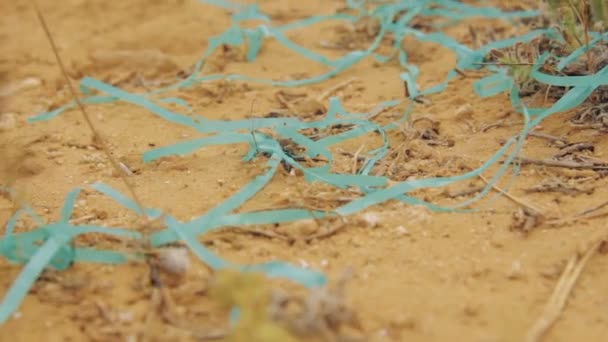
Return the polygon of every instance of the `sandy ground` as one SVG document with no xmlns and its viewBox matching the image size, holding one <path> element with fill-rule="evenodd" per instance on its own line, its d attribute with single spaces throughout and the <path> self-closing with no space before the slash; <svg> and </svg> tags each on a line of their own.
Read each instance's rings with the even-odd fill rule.
<svg viewBox="0 0 608 342">
<path fill-rule="evenodd" d="M 263 228 L 299 241 L 246 234 L 233 230 L 201 236 L 207 246 L 229 260 L 244 263 L 278 259 L 323 270 L 333 282 L 349 267 L 355 272 L 345 289 L 345 303 L 356 311 L 368 341 L 521 341 L 540 315 L 568 259 L 605 233 L 605 217 L 556 227 L 543 224 L 525 234 L 514 228 L 514 215 L 521 206 L 504 197 L 478 202 L 479 212 L 470 214 L 438 213 L 392 201 L 365 211 L 380 219 L 375 227 L 357 215 L 346 218 L 346 227 L 333 236 L 306 242 L 297 240 L 320 227 L 291 224 Z M 94 144 L 78 110 L 70 110 L 53 120 L 29 125 L 25 119 L 71 99 L 42 30 L 28 1 L 1 1 L 0 11 L 5 14 L 0 25 L 0 70 L 3 87 L 35 81 L 2 97 L 2 114 L 9 113 L 15 124 L 1 130 L 3 184 L 12 183 L 41 216 L 50 221 L 58 217 L 64 196 L 75 186 L 101 181 L 125 192 L 124 186 Z M 167 288 L 183 328 L 148 313 L 155 310 L 154 296 L 146 277 L 147 265 L 136 262 L 114 267 L 78 263 L 65 272 L 45 272 L 13 317 L 0 328 L 0 341 L 78 341 L 191 340 L 189 326 L 205 332 L 226 326 L 226 314 L 206 295 L 210 271 L 195 261 L 185 276 Z M 226 11 L 194 1 L 99 1 L 65 0 L 40 3 L 73 79 L 88 75 L 133 91 L 142 91 L 189 69 L 206 46 L 208 38 L 223 32 L 230 22 Z M 97 127 L 110 142 L 112 153 L 137 173 L 130 178 L 142 202 L 184 220 L 207 211 L 265 169 L 263 158 L 247 163 L 240 160 L 247 147 L 230 145 L 203 149 L 185 157 L 144 164 L 139 155 L 154 146 L 163 146 L 197 134 L 126 103 L 88 106 Z M 453 146 L 434 146 L 399 132 L 390 133 L 390 145 L 397 165 L 387 174 L 393 179 L 454 175 L 481 164 L 523 126 L 521 116 L 511 111 L 506 95 L 482 99 L 473 94 L 471 84 L 484 73 L 470 73 L 451 82 L 447 90 L 416 106 L 411 118 L 431 118 L 439 123 L 440 139 L 454 141 Z M 567 217 L 605 201 L 607 180 L 597 173 L 526 165 L 508 191 L 556 217 Z M 588 262 L 561 318 L 547 336 L 547 341 L 602 341 L 608 332 L 608 263 L 600 253 Z M 397 62 L 382 65 L 366 60 L 326 82 L 289 90 L 312 98 L 349 79 L 356 80 L 336 93 L 348 110 L 367 111 L 380 101 L 404 98 Z M 214 119 L 238 119 L 249 115 L 252 99 L 257 99 L 252 114 L 260 117 L 281 106 L 275 95 L 277 88 L 255 84 L 214 82 L 170 93 L 189 102 L 197 113 Z M 255 63 L 246 63 L 228 52 L 214 56 L 203 72 L 238 73 L 276 79 L 321 73 L 323 68 L 290 52 L 275 41 L 267 41 Z M 265 189 L 239 210 L 243 211 L 299 205 L 330 207 L 349 194 L 305 182 L 302 176 L 279 172 Z M 421 68 L 421 88 L 441 82 L 456 58 L 440 46 L 405 40 L 410 60 Z M 135 217 L 92 190 L 82 193 L 73 218 L 109 226 L 129 226 Z M 577 130 L 565 124 L 572 114 L 564 112 L 545 121 L 537 131 L 565 138 L 570 142 L 589 142 L 595 145 L 594 158 L 607 160 L 608 140 L 595 130 Z M 268 1 L 260 2 L 263 10 L 282 22 L 321 13 L 331 13 L 341 6 L 341 1 Z M 319 48 L 319 40 L 338 39 L 337 23 L 329 23 L 291 32 L 289 38 L 334 58 L 345 51 Z M 162 52 L 159 63 L 145 59 L 94 63 L 90 56 L 105 51 L 138 50 L 157 49 Z M 342 144 L 336 149 L 337 167 L 347 172 L 353 168 L 353 155 L 362 145 L 371 150 L 379 141 L 372 135 Z M 452 198 L 456 191 L 484 184 L 478 179 L 444 189 L 419 191 L 415 195 L 435 203 L 455 204 L 467 197 Z M 560 150 L 546 140 L 529 137 L 522 154 L 531 158 L 548 158 Z M 0 289 L 6 291 L 21 269 L 2 260 L 0 264 Z M 571 190 L 534 192 L 528 189 L 553 180 L 565 182 Z M 466 24 L 460 24 L 445 31 L 465 43 L 469 37 Z M 0 197 L 0 221 L 3 225 L 12 213 L 13 203 Z M 477 27 L 508 27 L 503 21 L 468 21 Z M 116 246 L 97 235 L 82 242 L 97 246 Z M 19 232 L 33 227 L 30 221 L 18 225 Z M 388 118 L 403 109 L 403 105 L 382 115 Z M 505 125 L 484 129 L 502 119 Z M 424 119 L 414 129 L 424 128 Z"/>
</svg>

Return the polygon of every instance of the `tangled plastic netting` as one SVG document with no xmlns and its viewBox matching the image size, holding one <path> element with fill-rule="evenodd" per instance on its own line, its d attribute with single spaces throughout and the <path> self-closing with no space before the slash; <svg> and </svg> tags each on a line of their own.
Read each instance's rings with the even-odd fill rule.
<svg viewBox="0 0 608 342">
<path fill-rule="evenodd" d="M 327 281 L 322 273 L 276 261 L 247 266 L 234 265 L 223 260 L 204 247 L 198 240 L 199 235 L 224 226 L 238 226 L 287 222 L 301 219 L 353 214 L 373 205 L 389 200 L 398 200 L 406 203 L 423 205 L 435 210 L 451 211 L 460 210 L 486 195 L 495 181 L 505 172 L 520 149 L 528 131 L 548 116 L 579 106 L 598 86 L 608 84 L 608 65 L 594 75 L 572 77 L 547 75 L 538 70 L 548 55 L 541 55 L 531 74 L 532 78 L 544 84 L 569 87 L 569 91 L 549 108 L 526 108 L 521 103 L 516 85 L 504 69 L 488 67 L 492 74 L 474 83 L 474 92 L 483 97 L 509 91 L 513 108 L 523 115 L 526 122 L 522 132 L 509 140 L 479 168 L 457 176 L 410 180 L 387 185 L 387 178 L 369 174 L 375 164 L 383 158 L 389 150 L 386 132 L 397 127 L 410 114 L 415 99 L 423 95 L 441 92 L 457 74 L 456 69 L 449 72 L 444 82 L 423 90 L 416 88 L 418 69 L 407 61 L 407 54 L 399 44 L 407 35 L 421 41 L 437 43 L 456 53 L 458 70 L 478 69 L 486 54 L 493 49 L 499 49 L 543 35 L 559 39 L 557 33 L 550 29 L 535 30 L 522 36 L 493 42 L 475 50 L 459 43 L 439 31 L 426 34 L 409 26 L 415 16 L 439 16 L 453 22 L 470 17 L 500 18 L 507 19 L 537 16 L 535 11 L 504 12 L 493 7 L 473 7 L 454 0 L 377 1 L 347 0 L 345 5 L 358 15 L 341 14 L 311 17 L 281 26 L 273 26 L 268 17 L 259 11 L 256 5 L 239 5 L 220 0 L 200 0 L 205 3 L 222 7 L 233 12 L 231 26 L 221 35 L 211 38 L 207 48 L 190 76 L 170 86 L 147 93 L 134 94 L 91 78 L 81 79 L 81 89 L 87 96 L 82 101 L 89 104 L 123 101 L 139 106 L 170 122 L 188 127 L 207 136 L 148 151 L 142 155 L 145 162 L 171 155 L 184 155 L 206 146 L 247 142 L 251 148 L 244 158 L 247 162 L 259 154 L 268 155 L 267 170 L 226 200 L 202 215 L 188 222 L 182 222 L 159 210 L 147 207 L 143 213 L 133 201 L 105 184 L 93 184 L 92 188 L 140 215 L 162 219 L 167 228 L 147 236 L 127 228 L 109 228 L 92 225 L 74 225 L 69 222 L 79 188 L 67 194 L 59 221 L 47 224 L 27 206 L 20 209 L 6 224 L 4 237 L 0 241 L 0 253 L 10 262 L 26 264 L 7 293 L 0 307 L 0 322 L 4 322 L 18 306 L 45 267 L 50 266 L 58 270 L 67 269 L 74 261 L 116 264 L 126 261 L 128 257 L 124 252 L 73 247 L 72 240 L 79 235 L 95 232 L 130 239 L 148 239 L 151 246 L 158 247 L 179 241 L 185 243 L 197 257 L 213 269 L 232 267 L 245 271 L 260 271 L 271 277 L 283 277 L 308 287 L 321 286 Z M 330 98 L 327 114 L 321 120 L 310 122 L 301 121 L 295 118 L 265 118 L 235 121 L 209 120 L 200 115 L 196 118 L 168 110 L 162 105 L 169 102 L 190 108 L 183 100 L 159 96 L 165 92 L 203 82 L 210 82 L 221 79 L 264 83 L 280 87 L 291 87 L 322 82 L 340 73 L 369 56 L 383 63 L 396 56 L 403 70 L 399 77 L 406 84 L 409 100 L 401 120 L 382 126 L 369 120 L 369 113 L 348 113 L 337 98 Z M 232 213 L 257 193 L 271 180 L 282 162 L 302 171 L 307 181 L 319 181 L 339 188 L 358 187 L 364 195 L 329 212 L 289 209 Z M 328 72 L 307 79 L 284 81 L 254 78 L 244 75 L 199 75 L 206 60 L 218 47 L 247 45 L 247 61 L 253 62 L 262 48 L 264 40 L 272 38 L 297 54 L 328 67 Z M 376 37 L 366 50 L 353 51 L 333 61 L 287 39 L 284 33 L 320 22 L 336 20 L 355 22 L 363 17 L 371 17 L 378 20 L 380 27 Z M 484 190 L 476 196 L 453 207 L 438 206 L 407 195 L 414 189 L 439 187 L 475 177 L 505 156 L 505 160 Z M 333 157 L 328 148 L 336 143 L 376 131 L 383 139 L 383 145 L 370 151 L 366 163 L 357 174 L 341 174 L 330 172 Z M 242 132 L 260 128 L 270 129 L 278 136 L 290 139 L 305 149 L 309 157 L 322 156 L 327 162 L 323 167 L 304 167 L 284 150 L 277 139 L 259 132 Z M 298 131 L 308 128 L 326 128 L 337 124 L 349 124 L 350 130 L 314 141 Z M 37 229 L 22 233 L 14 233 L 14 227 L 22 215 L 30 215 L 38 225 Z M 70 103 L 55 110 L 30 118 L 29 123 L 52 119 L 76 104 Z M 385 56 L 375 53 L 386 34 L 393 34 L 392 54 Z M 561 60 L 558 67 L 563 68 L 586 52 L 584 47 Z M 264 23 L 253 29 L 241 28 L 241 22 L 255 19 Z M 591 33 L 591 45 L 608 38 L 608 34 Z M 386 107 L 398 105 L 401 101 L 390 101 L 379 104 Z"/>
</svg>

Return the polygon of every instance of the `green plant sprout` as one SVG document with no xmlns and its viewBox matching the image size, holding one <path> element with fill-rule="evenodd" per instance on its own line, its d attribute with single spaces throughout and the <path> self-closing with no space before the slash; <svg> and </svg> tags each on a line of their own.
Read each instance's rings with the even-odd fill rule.
<svg viewBox="0 0 608 342">
<path fill-rule="evenodd" d="M 604 0 L 592 0 L 591 3 L 591 11 L 593 18 L 596 23 L 600 23 L 604 26 L 608 21 L 608 3 Z"/>
<path fill-rule="evenodd" d="M 296 340 L 289 332 L 278 324 L 272 321 L 268 316 L 267 309 L 270 298 L 270 293 L 264 275 L 259 273 L 242 273 L 234 270 L 227 269 L 217 272 L 211 291 L 212 297 L 219 301 L 222 305 L 228 308 L 237 306 L 240 310 L 240 318 L 224 342 L 233 342 L 262 341 L 273 342 L 295 342 Z"/>
<path fill-rule="evenodd" d="M 583 46 L 588 46 L 590 41 L 589 34 L 593 27 L 603 27 L 608 19 L 608 3 L 604 0 L 549 0 L 548 3 L 554 21 L 558 23 L 558 29 L 566 43 L 564 47 L 565 52 L 569 53 Z M 586 52 L 588 70 L 592 72 L 593 60 L 593 55 L 588 48 Z"/>
<path fill-rule="evenodd" d="M 530 76 L 532 69 L 532 64 L 525 62 L 519 54 L 517 50 L 513 51 L 509 51 L 502 56 L 497 58 L 499 63 L 508 67 L 509 74 L 517 84 L 521 85 L 522 89 L 530 80 Z"/>
</svg>

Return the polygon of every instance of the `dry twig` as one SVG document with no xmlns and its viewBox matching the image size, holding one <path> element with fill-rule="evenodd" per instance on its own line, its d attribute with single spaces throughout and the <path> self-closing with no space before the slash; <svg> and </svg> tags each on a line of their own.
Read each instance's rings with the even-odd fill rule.
<svg viewBox="0 0 608 342">
<path fill-rule="evenodd" d="M 495 190 L 504 195 L 511 200 L 516 203 L 521 205 L 530 211 L 535 213 L 538 214 L 543 215 L 543 210 L 542 210 L 531 204 L 510 194 L 503 189 L 502 189 L 494 184 L 490 186 Z M 487 184 L 490 184 L 488 180 L 482 175 L 480 173 L 479 177 Z"/>
<path fill-rule="evenodd" d="M 341 215 L 340 217 L 342 220 L 341 224 L 339 224 L 323 232 L 310 235 L 303 238 L 304 242 L 309 242 L 316 239 L 320 239 L 332 236 L 344 229 L 347 225 L 345 220 Z"/>
<path fill-rule="evenodd" d="M 565 168 L 581 170 L 592 170 L 596 171 L 603 170 L 608 170 L 608 163 L 599 163 L 595 162 L 589 163 L 582 163 L 571 161 L 567 161 L 547 159 L 543 160 L 533 159 L 522 157 L 516 157 L 513 162 L 519 162 L 522 164 L 540 165 L 544 166 Z"/>
<path fill-rule="evenodd" d="M 486 186 L 473 186 L 475 187 L 466 188 L 461 190 L 455 191 L 447 191 L 445 192 L 446 196 L 450 197 L 451 198 L 458 198 L 458 197 L 471 195 L 482 191 L 485 187 Z"/>
<path fill-rule="evenodd" d="M 583 219 L 588 219 L 595 218 L 608 215 L 608 213 L 603 212 L 601 213 L 594 213 L 603 208 L 608 206 L 608 201 L 605 201 L 591 208 L 585 210 L 570 217 L 557 220 L 553 220 L 548 222 L 549 224 L 554 225 L 559 225 L 563 224 L 570 223 Z"/>
<path fill-rule="evenodd" d="M 141 213 L 143 213 L 143 207 L 144 208 L 135 192 L 133 187 L 125 174 L 118 161 L 112 155 L 106 141 L 101 134 L 95 127 L 83 104 L 78 97 L 71 82 L 66 69 L 60 56 L 56 45 L 44 18 L 35 0 L 31 0 L 37 16 L 50 44 L 55 57 L 64 78 L 68 86 L 69 91 L 78 106 L 87 125 L 93 134 L 94 141 L 100 144 L 102 149 L 108 160 L 116 171 L 126 186 Z"/>
<path fill-rule="evenodd" d="M 324 101 L 334 93 L 346 87 L 357 80 L 356 78 L 351 78 L 334 86 L 328 89 L 315 98 L 315 100 L 322 103 Z"/>
<path fill-rule="evenodd" d="M 365 144 L 362 144 L 353 155 L 352 172 L 353 174 L 357 174 L 358 168 L 359 155 L 365 147 Z"/>
<path fill-rule="evenodd" d="M 529 331 L 527 336 L 526 341 L 531 342 L 538 342 L 543 338 L 559 318 L 565 307 L 569 296 L 582 271 L 589 260 L 599 249 L 605 241 L 602 239 L 591 246 L 582 256 L 578 253 L 571 257 L 558 282 L 541 316 Z"/>
</svg>

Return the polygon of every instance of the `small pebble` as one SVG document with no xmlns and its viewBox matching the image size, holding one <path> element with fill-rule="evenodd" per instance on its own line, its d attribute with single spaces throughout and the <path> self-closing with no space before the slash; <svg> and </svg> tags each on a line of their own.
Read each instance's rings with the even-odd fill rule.
<svg viewBox="0 0 608 342">
<path fill-rule="evenodd" d="M 30 89 L 38 86 L 42 84 L 41 79 L 34 77 L 29 77 L 25 79 L 6 85 L 0 88 L 0 97 L 8 96 L 14 93 L 24 90 Z"/>
<path fill-rule="evenodd" d="M 364 213 L 362 217 L 365 222 L 369 225 L 369 227 L 373 228 L 379 225 L 380 221 L 380 217 L 377 214 L 373 213 Z"/>
<path fill-rule="evenodd" d="M 381 330 L 377 331 L 377 336 L 383 338 L 383 337 L 387 337 L 388 336 L 388 332 L 387 329 L 379 329 Z"/>
<path fill-rule="evenodd" d="M 471 117 L 473 113 L 473 107 L 469 104 L 465 104 L 461 106 L 456 110 L 456 117 L 462 119 L 467 118 L 471 118 Z"/>
<path fill-rule="evenodd" d="M 24 89 L 36 87 L 41 85 L 42 84 L 42 80 L 40 78 L 34 77 L 28 77 L 20 82 L 21 88 L 22 89 Z"/>
<path fill-rule="evenodd" d="M 0 132 L 3 131 L 7 131 L 12 129 L 16 127 L 16 121 L 13 113 L 4 113 L 0 115 Z"/>
<path fill-rule="evenodd" d="M 118 315 L 118 320 L 122 322 L 130 322 L 132 321 L 134 316 L 132 311 L 125 311 L 123 312 L 119 312 Z"/>
<path fill-rule="evenodd" d="M 398 226 L 396 229 L 397 234 L 401 236 L 409 236 L 410 234 L 408 230 L 403 226 Z"/>
<path fill-rule="evenodd" d="M 299 220 L 294 223 L 293 230 L 297 236 L 309 236 L 317 232 L 318 228 L 317 223 L 312 219 L 302 219 L 304 220 Z"/>
<path fill-rule="evenodd" d="M 513 280 L 518 279 L 522 277 L 522 266 L 520 261 L 516 260 L 517 261 L 513 261 L 510 269 L 507 273 L 507 278 Z"/>
<path fill-rule="evenodd" d="M 183 248 L 170 248 L 162 251 L 159 260 L 161 268 L 166 271 L 173 274 L 182 274 L 186 272 L 189 266 L 190 262 L 188 255 L 188 251 Z"/>
</svg>

